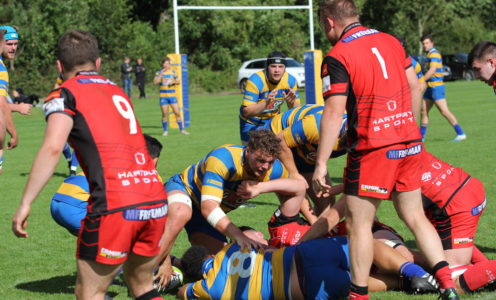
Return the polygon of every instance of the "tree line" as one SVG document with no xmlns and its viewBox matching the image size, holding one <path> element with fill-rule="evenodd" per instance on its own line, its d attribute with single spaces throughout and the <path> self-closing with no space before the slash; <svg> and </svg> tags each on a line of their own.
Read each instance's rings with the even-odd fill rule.
<svg viewBox="0 0 496 300">
<path fill-rule="evenodd" d="M 10 71 L 11 87 L 21 87 L 29 93 L 47 94 L 58 75 L 55 65 L 55 47 L 59 36 L 67 30 L 77 28 L 91 31 L 99 39 L 102 61 L 102 74 L 120 83 L 119 67 L 124 56 L 129 56 L 134 60 L 141 56 L 147 69 L 148 80 L 151 81 L 155 71 L 160 68 L 162 58 L 168 53 L 174 53 L 174 38 L 172 0 L 4 0 L 0 10 L 0 24 L 16 25 L 19 29 L 20 39 L 18 55 Z M 302 61 L 304 52 L 310 48 L 308 12 L 304 10 L 248 10 L 232 11 L 180 10 L 179 15 L 180 41 L 181 53 L 188 54 L 190 91 L 195 92 L 213 92 L 234 89 L 238 69 L 243 61 L 254 58 L 264 57 L 273 50 L 281 50 L 289 56 Z M 364 25 L 406 38 L 408 54 L 420 54 L 422 50 L 419 40 L 424 33 L 433 33 L 438 48 L 444 53 L 467 52 L 478 40 L 496 40 L 496 7 L 492 0 L 355 0 L 361 12 L 361 21 Z M 178 0 L 178 5 L 222 5 L 245 6 L 307 5 L 309 0 Z M 317 9 L 319 0 L 315 0 L 313 9 L 315 48 L 326 53 L 331 47 L 325 38 L 319 26 Z"/>
</svg>

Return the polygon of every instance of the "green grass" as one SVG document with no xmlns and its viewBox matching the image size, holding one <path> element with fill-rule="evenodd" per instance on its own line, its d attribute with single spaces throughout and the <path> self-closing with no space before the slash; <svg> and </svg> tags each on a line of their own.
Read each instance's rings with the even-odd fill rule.
<svg viewBox="0 0 496 300">
<path fill-rule="evenodd" d="M 16 149 L 5 153 L 4 173 L 0 177 L 0 221 L 1 242 L 0 249 L 0 299 L 72 299 L 75 279 L 75 238 L 53 221 L 49 211 L 50 199 L 69 171 L 62 157 L 55 173 L 33 205 L 28 224 L 29 239 L 20 240 L 11 233 L 11 218 L 18 205 L 32 162 L 43 136 L 45 124 L 40 108 L 35 108 L 31 116 L 14 116 L 20 136 L 20 143 Z M 447 84 L 447 98 L 451 109 L 468 135 L 468 140 L 458 143 L 449 142 L 455 135 L 453 130 L 435 109 L 431 112 L 431 122 L 427 137 L 426 148 L 438 157 L 464 169 L 484 182 L 488 199 L 488 208 L 481 218 L 476 243 L 490 258 L 496 258 L 496 249 L 491 226 L 496 220 L 493 204 L 495 192 L 494 154 L 496 149 L 496 137 L 491 134 L 496 127 L 496 99 L 491 89 L 478 82 L 455 82 Z M 238 110 L 241 99 L 241 94 L 191 96 L 191 113 L 192 125 L 189 129 L 191 136 L 181 135 L 177 129 L 170 129 L 168 137 L 161 137 L 160 111 L 156 91 L 150 87 L 149 99 L 134 99 L 135 110 L 144 132 L 158 138 L 165 145 L 157 168 L 164 180 L 202 158 L 208 151 L 222 144 L 239 142 Z M 277 206 L 275 195 L 264 195 L 252 200 L 256 207 L 239 209 L 229 214 L 234 223 L 249 225 L 266 233 L 266 223 Z M 382 221 L 393 226 L 404 235 L 410 245 L 414 245 L 412 236 L 397 217 L 390 202 L 383 202 L 379 210 L 379 216 Z M 435 295 L 425 296 L 408 296 L 401 292 L 374 293 L 371 299 L 435 299 Z M 330 162 L 331 176 L 336 183 L 340 181 L 344 160 L 340 158 Z M 180 255 L 189 245 L 185 236 L 182 232 L 173 249 L 173 254 Z M 120 285 L 112 285 L 109 292 L 117 299 L 127 299 L 126 288 Z M 468 298 L 496 299 L 496 293 L 480 293 Z"/>
</svg>

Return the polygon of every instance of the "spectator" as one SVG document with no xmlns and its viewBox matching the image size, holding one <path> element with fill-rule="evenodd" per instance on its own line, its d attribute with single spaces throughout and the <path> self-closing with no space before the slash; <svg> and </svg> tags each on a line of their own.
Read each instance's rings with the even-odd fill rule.
<svg viewBox="0 0 496 300">
<path fill-rule="evenodd" d="M 123 85 L 123 89 L 129 98 L 131 99 L 132 91 L 132 84 L 131 73 L 133 72 L 133 68 L 130 63 L 130 58 L 125 56 L 123 64 L 121 66 L 121 78 Z"/>
<path fill-rule="evenodd" d="M 143 64 L 142 62 L 142 58 L 138 58 L 137 60 L 137 64 L 134 68 L 134 70 L 136 78 L 136 82 L 138 86 L 140 93 L 139 98 L 146 98 L 145 86 L 146 80 L 146 69 Z"/>
</svg>

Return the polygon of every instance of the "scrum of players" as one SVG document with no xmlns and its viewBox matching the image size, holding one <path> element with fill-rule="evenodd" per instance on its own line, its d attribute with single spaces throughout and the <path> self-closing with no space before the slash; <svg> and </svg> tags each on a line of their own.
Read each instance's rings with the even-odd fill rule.
<svg viewBox="0 0 496 300">
<path fill-rule="evenodd" d="M 78 238 L 76 295 L 78 299 L 102 299 L 113 280 L 121 271 L 134 299 L 162 299 L 158 291 L 174 292 L 181 299 L 368 299 L 368 292 L 393 290 L 416 294 L 439 293 L 442 299 L 459 299 L 459 295 L 490 287 L 496 275 L 496 262 L 487 258 L 474 244 L 478 221 L 486 206 L 484 187 L 478 179 L 425 151 L 415 119 L 420 102 L 422 77 L 414 69 L 401 44 L 394 37 L 360 25 L 353 0 L 326 1 L 319 9 L 324 32 L 334 47 L 327 55 L 322 66 L 324 104 L 301 105 L 295 79 L 285 71 L 286 59 L 280 50 L 269 53 L 265 69 L 249 77 L 240 109 L 240 145 L 220 145 L 181 172 L 162 182 L 155 168 L 162 146 L 157 139 L 143 134 L 134 114 L 130 100 L 114 83 L 98 74 L 100 63 L 97 40 L 88 32 L 73 30 L 63 34 L 57 46 L 57 65 L 64 80 L 46 99 L 43 108 L 48 123 L 45 138 L 33 165 L 20 205 L 13 218 L 12 229 L 17 237 L 28 237 L 26 222 L 32 203 L 51 175 L 67 142 L 74 148 L 83 172 L 67 177 L 53 197 L 50 208 L 53 219 Z M 260 231 L 235 224 L 227 214 L 263 193 L 274 193 L 281 203 L 268 222 L 268 241 Z M 375 210 L 380 200 L 392 200 L 401 218 L 417 239 L 420 251 L 409 249 L 399 232 L 375 218 Z M 470 56 L 479 79 L 493 86 L 495 76 L 481 63 L 489 55 L 496 62 L 496 45 L 476 45 Z M 373 72 L 382 74 L 375 86 L 368 87 L 349 68 L 363 59 L 378 62 Z M 345 154 L 348 158 L 342 185 L 331 186 L 330 177 L 322 163 Z M 191 247 L 180 257 L 171 256 L 171 251 L 179 232 L 185 228 Z M 369 162 L 379 158 L 390 168 L 402 175 L 408 165 L 408 176 L 387 173 Z M 364 44 L 375 49 L 369 56 L 356 54 L 345 47 L 359 47 Z M 368 101 L 385 102 L 380 96 L 395 93 L 395 98 L 384 104 L 388 109 L 378 109 Z M 92 101 L 99 101 L 106 116 L 104 121 L 92 112 Z M 421 213 L 417 220 L 411 220 L 404 212 L 405 206 Z M 396 77 L 395 90 L 380 84 L 381 80 Z M 369 206 L 363 222 L 356 210 L 357 205 Z M 8 80 L 0 71 L 0 89 L 8 90 Z M 12 32 L 3 29 L 2 50 Z M 356 260 L 365 251 L 370 254 L 370 262 Z M 426 246 L 421 233 L 427 233 L 434 246 Z M 0 141 L 3 146 L 6 128 L 1 127 Z M 113 133 L 103 132 L 101 126 L 112 126 Z M 2 104 L 1 125 L 8 109 Z M 344 9 L 345 18 L 330 13 Z M 384 63 L 393 63 L 398 67 L 385 70 Z M 287 103 L 288 111 L 281 112 L 282 103 Z M 375 130 L 377 120 L 381 120 L 381 130 Z M 379 183 L 366 181 L 381 176 Z M 367 247 L 360 250 L 358 239 Z"/>
</svg>

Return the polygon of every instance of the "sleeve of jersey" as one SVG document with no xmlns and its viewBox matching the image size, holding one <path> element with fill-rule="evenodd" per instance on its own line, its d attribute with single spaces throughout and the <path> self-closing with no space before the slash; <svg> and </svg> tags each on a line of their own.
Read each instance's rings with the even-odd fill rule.
<svg viewBox="0 0 496 300">
<path fill-rule="evenodd" d="M 405 70 L 407 69 L 413 65 L 412 60 L 410 56 L 407 56 L 405 60 Z"/>
<path fill-rule="evenodd" d="M 323 97 L 325 100 L 329 97 L 335 95 L 343 95 L 347 96 L 349 91 L 349 86 L 348 88 L 350 78 L 348 72 L 343 64 L 335 58 L 331 56 L 326 56 L 322 64 L 321 71 L 323 93 Z"/>
<path fill-rule="evenodd" d="M 229 172 L 223 160 L 215 156 L 211 155 L 206 159 L 205 164 L 205 170 L 202 182 L 201 195 L 201 201 L 206 200 L 212 200 L 216 201 L 220 203 L 222 201 L 223 193 L 223 187 L 225 179 L 228 177 Z"/>
<path fill-rule="evenodd" d="M 276 160 L 273 165 L 269 172 L 268 171 L 263 181 L 267 181 L 272 180 L 283 178 L 289 178 L 289 173 L 282 163 L 278 160 Z"/>
<path fill-rule="evenodd" d="M 155 73 L 155 78 L 156 78 L 160 76 L 160 70 Z"/>
<path fill-rule="evenodd" d="M 72 117 L 75 115 L 75 100 L 71 93 L 65 89 L 61 88 L 53 91 L 47 96 L 43 105 L 43 111 L 46 119 L 53 113 L 64 113 Z"/>
<path fill-rule="evenodd" d="M 318 144 L 319 140 L 318 125 L 314 115 L 310 115 L 303 118 L 303 119 L 296 122 L 291 126 L 285 129 L 283 133 L 286 142 L 290 148 L 296 147 L 299 145 L 304 145 L 309 143 L 314 144 Z"/>
<path fill-rule="evenodd" d="M 430 64 L 429 66 L 431 66 L 433 63 L 436 67 L 437 68 L 441 68 L 442 66 L 442 61 L 441 54 L 438 52 L 431 52 L 428 56 Z"/>
<path fill-rule="evenodd" d="M 0 96 L 8 97 L 7 96 L 8 94 L 9 80 L 7 69 L 3 70 L 4 69 L 3 65 L 0 65 Z"/>
<path fill-rule="evenodd" d="M 207 291 L 204 286 L 204 278 L 203 280 L 197 281 L 198 282 L 188 284 L 188 285 L 185 292 L 186 299 L 210 299 L 210 297 Z"/>
<path fill-rule="evenodd" d="M 254 74 L 248 79 L 246 84 L 245 91 L 242 103 L 242 106 L 247 106 L 252 105 L 257 103 L 259 99 L 259 93 L 263 86 L 263 83 L 258 75 Z"/>
</svg>

